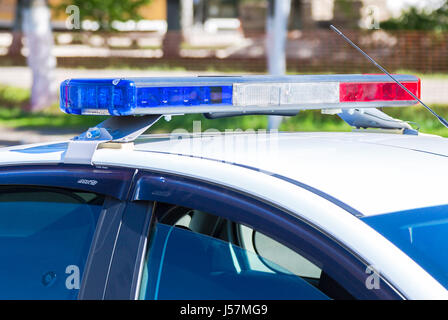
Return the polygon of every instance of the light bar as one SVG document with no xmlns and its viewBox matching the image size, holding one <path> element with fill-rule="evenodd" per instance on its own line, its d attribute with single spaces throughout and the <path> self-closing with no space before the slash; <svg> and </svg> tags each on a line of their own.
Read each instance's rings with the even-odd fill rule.
<svg viewBox="0 0 448 320">
<path fill-rule="evenodd" d="M 278 77 L 266 76 L 216 77 L 140 78 L 106 79 L 73 79 L 64 81 L 60 88 L 60 106 L 63 111 L 70 114 L 97 115 L 118 115 L 173 114 L 234 112 L 238 113 L 286 111 L 291 110 L 367 108 L 393 106 L 405 106 L 415 104 L 416 100 L 385 75 L 299 75 Z M 420 97 L 420 79 L 414 76 L 404 75 L 396 75 L 397 80 L 418 97 Z"/>
<path fill-rule="evenodd" d="M 381 101 L 406 101 L 415 100 L 411 95 L 404 90 L 395 82 L 375 83 L 370 82 L 368 83 L 340 83 L 340 102 L 348 102 Z M 401 82 L 401 84 L 408 89 L 420 99 L 420 81 L 417 82 Z"/>
</svg>

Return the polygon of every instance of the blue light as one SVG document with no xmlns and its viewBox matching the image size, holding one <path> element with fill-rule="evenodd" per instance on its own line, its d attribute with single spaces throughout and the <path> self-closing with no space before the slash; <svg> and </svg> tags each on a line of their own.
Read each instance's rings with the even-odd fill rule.
<svg viewBox="0 0 448 320">
<path fill-rule="evenodd" d="M 128 80 L 100 79 L 77 79 L 73 80 L 67 80 L 62 83 L 60 87 L 60 107 L 64 112 L 72 114 L 104 114 L 117 115 L 128 114 L 135 104 L 135 82 Z"/>
<path fill-rule="evenodd" d="M 232 105 L 232 86 L 198 86 L 196 87 L 157 87 L 137 88 L 137 103 L 138 107 L 153 107 L 176 106 L 189 106 L 212 105 Z"/>
<path fill-rule="evenodd" d="M 63 111 L 70 114 L 98 114 L 121 115 L 131 115 L 136 114 L 137 107 L 140 113 L 142 109 L 153 108 L 207 106 L 232 106 L 232 85 L 215 85 L 207 86 L 203 85 L 191 86 L 166 86 L 142 85 L 138 80 L 124 79 L 76 79 L 64 81 L 61 85 L 60 90 L 61 101 L 60 106 Z"/>
</svg>

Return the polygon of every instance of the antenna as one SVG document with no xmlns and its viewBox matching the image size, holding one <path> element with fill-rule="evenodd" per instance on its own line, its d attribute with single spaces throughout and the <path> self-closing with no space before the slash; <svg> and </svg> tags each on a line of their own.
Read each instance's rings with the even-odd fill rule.
<svg viewBox="0 0 448 320">
<path fill-rule="evenodd" d="M 360 48 L 355 44 L 339 30 L 334 26 L 330 24 L 330 28 L 338 34 L 347 42 L 353 47 L 357 50 L 370 61 L 378 68 L 384 73 L 387 75 L 403 89 L 422 105 L 430 112 L 447 128 L 448 128 L 448 121 L 444 119 L 444 118 L 440 116 L 428 106 L 419 99 L 419 98 L 403 85 L 394 77 L 386 70 L 380 65 L 372 58 Z"/>
</svg>

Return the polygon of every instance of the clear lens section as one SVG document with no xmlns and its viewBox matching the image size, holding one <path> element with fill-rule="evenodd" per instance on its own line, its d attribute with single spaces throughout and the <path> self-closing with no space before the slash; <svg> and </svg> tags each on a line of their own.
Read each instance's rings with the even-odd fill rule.
<svg viewBox="0 0 448 320">
<path fill-rule="evenodd" d="M 329 103 L 339 103 L 339 82 L 317 82 L 315 83 L 291 83 L 277 84 L 273 83 L 263 84 L 238 83 L 234 84 L 235 104 L 239 106 L 270 106 L 295 105 Z"/>
</svg>

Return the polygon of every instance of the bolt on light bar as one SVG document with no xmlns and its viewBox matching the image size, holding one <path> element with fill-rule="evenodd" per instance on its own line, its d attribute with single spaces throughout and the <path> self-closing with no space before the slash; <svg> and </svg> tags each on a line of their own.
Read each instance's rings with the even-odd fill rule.
<svg viewBox="0 0 448 320">
<path fill-rule="evenodd" d="M 296 75 L 275 77 L 271 76 L 211 77 L 168 77 L 105 79 L 73 79 L 62 82 L 60 89 L 60 106 L 63 111 L 70 114 L 95 115 L 115 115 L 174 114 L 235 112 L 246 113 L 267 111 L 271 112 L 278 111 L 317 109 L 340 109 L 414 105 L 416 100 L 385 75 Z M 418 97 L 420 97 L 420 78 L 408 75 L 396 75 L 397 80 Z"/>
</svg>

